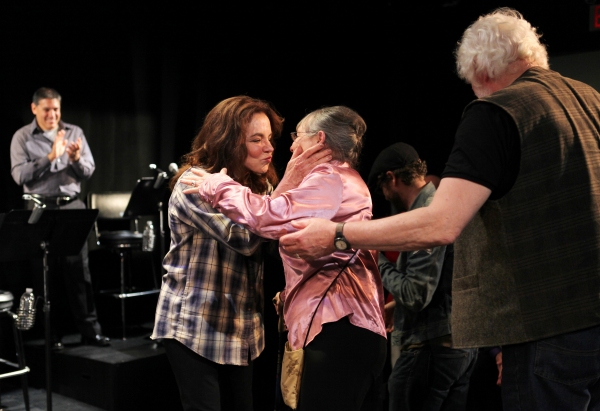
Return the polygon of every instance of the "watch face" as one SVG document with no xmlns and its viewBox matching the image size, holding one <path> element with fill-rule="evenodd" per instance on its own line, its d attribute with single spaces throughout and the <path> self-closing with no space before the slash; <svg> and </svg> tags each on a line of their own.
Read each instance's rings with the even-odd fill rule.
<svg viewBox="0 0 600 411">
<path fill-rule="evenodd" d="M 339 250 L 345 250 L 348 248 L 348 244 L 347 243 L 344 239 L 340 238 L 339 238 L 335 240 L 335 247 Z"/>
</svg>

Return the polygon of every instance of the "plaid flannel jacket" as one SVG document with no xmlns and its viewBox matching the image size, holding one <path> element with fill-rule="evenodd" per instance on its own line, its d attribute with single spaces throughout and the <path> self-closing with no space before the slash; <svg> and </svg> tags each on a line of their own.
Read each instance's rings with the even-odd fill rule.
<svg viewBox="0 0 600 411">
<path fill-rule="evenodd" d="M 168 215 L 171 234 L 171 247 L 164 260 L 164 266 L 167 272 L 164 276 L 156 312 L 153 339 L 173 338 L 208 360 L 221 364 L 246 365 L 264 350 L 263 304 L 263 269 L 261 247 L 263 240 L 240 225 L 234 223 L 195 195 L 186 195 L 182 191 L 187 187 L 178 181 L 170 198 Z"/>
</svg>

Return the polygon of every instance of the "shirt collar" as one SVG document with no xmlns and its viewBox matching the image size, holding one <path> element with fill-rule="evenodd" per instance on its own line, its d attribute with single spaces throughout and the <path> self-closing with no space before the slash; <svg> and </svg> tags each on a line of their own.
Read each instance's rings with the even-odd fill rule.
<svg viewBox="0 0 600 411">
<path fill-rule="evenodd" d="M 44 131 L 38 126 L 37 122 L 35 117 L 34 117 L 31 124 L 30 125 L 32 129 L 32 134 L 43 134 Z M 63 129 L 68 130 L 72 127 L 66 123 L 64 123 L 61 119 L 58 124 L 58 128 L 59 130 Z"/>
<path fill-rule="evenodd" d="M 432 182 L 428 182 L 421 190 L 411 205 L 410 210 L 422 207 L 429 198 L 436 190 L 434 185 Z"/>
</svg>

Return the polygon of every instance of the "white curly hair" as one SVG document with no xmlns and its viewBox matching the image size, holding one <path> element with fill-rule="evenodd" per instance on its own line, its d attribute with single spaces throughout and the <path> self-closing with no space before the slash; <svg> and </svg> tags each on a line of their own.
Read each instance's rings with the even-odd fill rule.
<svg viewBox="0 0 600 411">
<path fill-rule="evenodd" d="M 533 66 L 549 69 L 547 49 L 540 41 L 541 34 L 517 11 L 513 9 L 504 7 L 482 16 L 466 29 L 456 48 L 455 54 L 457 71 L 460 78 L 471 84 L 482 76 L 486 75 L 493 80 L 506 72 L 510 64 L 518 60 L 523 60 Z"/>
</svg>

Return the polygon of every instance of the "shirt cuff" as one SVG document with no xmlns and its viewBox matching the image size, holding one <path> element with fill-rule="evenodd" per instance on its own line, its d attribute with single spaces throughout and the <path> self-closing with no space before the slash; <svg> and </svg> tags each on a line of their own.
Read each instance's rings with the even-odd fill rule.
<svg viewBox="0 0 600 411">
<path fill-rule="evenodd" d="M 225 182 L 233 181 L 232 178 L 225 174 L 218 173 L 214 173 L 207 177 L 199 184 L 198 189 L 199 194 L 202 199 L 211 204 L 216 192 L 219 185 Z"/>
</svg>

